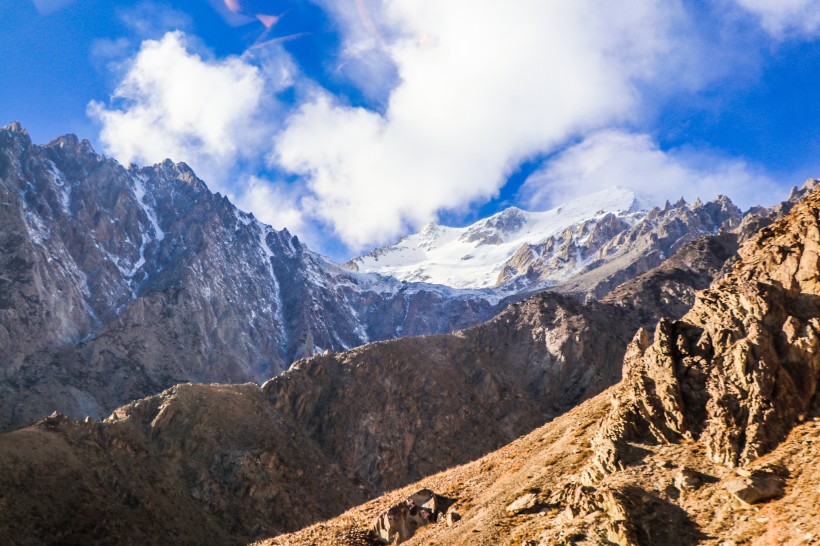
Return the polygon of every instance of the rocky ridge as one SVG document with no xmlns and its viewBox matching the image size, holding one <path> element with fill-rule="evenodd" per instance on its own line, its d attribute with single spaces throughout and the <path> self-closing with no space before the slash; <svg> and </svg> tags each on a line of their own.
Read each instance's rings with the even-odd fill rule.
<svg viewBox="0 0 820 546">
<path fill-rule="evenodd" d="M 494 286 L 506 294 L 548 289 L 572 295 L 583 301 L 598 299 L 622 283 L 657 266 L 687 243 L 704 236 L 736 229 L 744 216 L 725 195 L 705 204 L 699 200 L 690 205 L 682 199 L 673 205 L 667 202 L 663 208 L 648 206 L 627 189 L 615 188 L 587 196 L 546 212 L 526 212 L 513 207 L 465 228 L 428 225 L 420 233 L 406 237 L 395 245 L 375 250 L 344 264 L 354 270 L 390 274 L 404 280 L 429 280 L 458 287 Z"/>
<path fill-rule="evenodd" d="M 313 252 L 285 230 L 276 231 L 235 208 L 225 197 L 211 192 L 185 164 L 168 161 L 149 167 L 124 167 L 94 152 L 89 143 L 70 134 L 44 146 L 33 145 L 22 127 L 15 123 L 0 130 L 0 223 L 0 362 L 0 431 L 21 425 L 56 410 L 72 416 L 101 418 L 117 406 L 183 382 L 263 382 L 302 357 L 398 337 L 448 332 L 482 322 L 541 286 L 532 266 L 499 289 L 464 290 L 352 272 Z M 654 265 L 663 255 L 694 236 L 732 223 L 735 212 L 728 202 L 691 206 L 680 204 L 647 214 L 626 211 L 630 228 L 613 238 L 607 229 L 612 214 L 582 224 L 581 235 L 562 238 L 561 248 L 582 236 L 590 250 L 621 256 L 611 245 L 617 238 L 641 265 L 614 270 L 604 283 L 596 276 L 595 295 Z M 492 247 L 498 237 L 514 237 L 528 221 L 525 212 L 511 209 L 466 232 L 471 243 Z M 616 191 L 609 198 L 631 210 L 635 197 Z M 584 274 L 569 293 L 586 299 Z M 660 250 L 640 255 L 646 238 L 656 241 Z M 553 216 L 565 218 L 588 213 L 568 207 Z"/>
<path fill-rule="evenodd" d="M 739 259 L 727 274 L 697 295 L 694 306 L 681 320 L 661 320 L 653 339 L 641 328 L 626 352 L 622 382 L 521 439 L 477 461 L 428 478 L 353 509 L 335 519 L 260 543 L 268 546 L 302 544 L 365 544 L 343 539 L 347 530 L 365 528 L 371 518 L 414 490 L 427 488 L 457 500 L 452 508 L 462 517 L 455 524 L 427 526 L 403 544 L 527 545 L 612 544 L 635 546 L 659 544 L 810 544 L 818 541 L 820 481 L 817 459 L 820 436 L 820 402 L 817 395 L 820 361 L 818 290 L 820 275 L 820 191 L 814 190 L 780 220 L 770 224 L 742 245 Z"/>
</svg>

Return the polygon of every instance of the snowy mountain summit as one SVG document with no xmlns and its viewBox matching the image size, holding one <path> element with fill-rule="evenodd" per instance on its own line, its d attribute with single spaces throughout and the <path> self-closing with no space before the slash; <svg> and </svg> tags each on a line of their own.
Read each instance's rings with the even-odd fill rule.
<svg viewBox="0 0 820 546">
<path fill-rule="evenodd" d="M 541 212 L 530 212 L 512 207 L 468 226 L 459 228 L 428 224 L 419 233 L 408 236 L 392 246 L 376 249 L 347 263 L 349 268 L 363 272 L 374 272 L 393 276 L 404 281 L 420 281 L 462 288 L 484 288 L 496 286 L 510 280 L 510 261 L 524 249 L 558 238 L 568 229 L 572 231 L 571 238 L 576 249 L 583 249 L 595 232 L 594 226 L 615 219 L 620 228 L 625 229 L 643 220 L 652 206 L 651 201 L 626 188 L 614 187 L 570 201 L 553 209 Z M 573 262 L 572 267 L 556 271 L 553 280 L 567 277 L 585 265 L 585 259 L 577 260 L 578 256 L 566 256 Z"/>
</svg>

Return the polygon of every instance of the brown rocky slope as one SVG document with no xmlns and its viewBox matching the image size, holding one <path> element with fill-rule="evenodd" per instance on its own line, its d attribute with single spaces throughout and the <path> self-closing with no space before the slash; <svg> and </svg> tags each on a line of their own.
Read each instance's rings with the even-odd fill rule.
<svg viewBox="0 0 820 546">
<path fill-rule="evenodd" d="M 287 373 L 263 386 L 177 386 L 162 394 L 124 406 L 104 422 L 75 422 L 57 415 L 20 430 L 0 435 L 0 542 L 13 539 L 21 543 L 198 543 L 233 544 L 300 528 L 309 523 L 332 516 L 378 492 L 477 457 L 500 447 L 616 381 L 620 371 L 609 367 L 611 353 L 622 354 L 630 337 L 624 316 L 585 306 L 571 299 L 545 294 L 509 308 L 493 321 L 452 335 L 408 338 L 300 361 Z"/>
<path fill-rule="evenodd" d="M 694 306 L 681 320 L 660 322 L 651 343 L 646 330 L 639 331 L 625 356 L 623 382 L 512 444 L 476 462 L 441 473 L 352 510 L 338 518 L 265 542 L 269 545 L 318 544 L 367 544 L 361 536 L 378 514 L 419 488 L 430 488 L 457 501 L 451 509 L 463 516 L 458 522 L 425 528 L 405 544 L 525 545 L 582 544 L 654 545 L 659 544 L 810 544 L 820 541 L 820 465 L 820 409 L 817 396 L 820 356 L 820 191 L 813 191 L 782 220 L 763 229 L 744 244 L 731 271 L 698 296 Z"/>
<path fill-rule="evenodd" d="M 78 423 L 56 416 L 0 438 L 0 540 L 13 543 L 198 543 L 233 544 L 298 529 L 338 513 L 370 495 L 483 455 L 599 392 L 620 378 L 620 360 L 637 321 L 626 306 L 586 305 L 554 294 L 543 294 L 513 306 L 490 322 L 455 334 L 386 342 L 305 360 L 264 386 L 181 386 L 124 407 L 104 423 Z M 671 514 L 685 522 L 678 505 L 651 489 L 658 474 L 651 466 L 629 464 L 641 456 L 667 466 L 669 460 L 690 460 L 707 485 L 727 469 L 700 456 L 705 447 L 693 440 L 642 435 L 641 421 L 656 417 L 639 411 L 619 417 L 623 400 L 637 399 L 648 380 L 632 372 L 647 367 L 630 364 L 628 380 L 612 392 L 621 403 L 610 411 L 608 399 L 600 397 L 487 459 L 425 483 L 458 501 L 456 507 L 483 529 L 493 527 L 488 544 L 503 543 L 500 536 L 551 544 L 567 529 L 580 528 L 574 536 L 596 537 L 599 528 L 640 543 L 647 530 L 618 522 L 642 517 L 659 506 L 656 519 Z M 546 527 L 544 518 L 516 535 L 513 526 L 498 520 L 487 503 L 515 501 L 522 486 L 533 488 L 537 508 L 559 507 L 579 521 Z M 317 539 L 336 544 L 366 536 L 366 516 L 354 516 L 353 535 L 337 522 L 326 524 L 329 534 L 316 527 L 287 540 L 301 545 Z M 790 219 L 801 210 L 817 211 L 815 194 L 773 233 L 791 233 Z M 595 426 L 604 419 L 633 435 L 610 436 Z M 431 530 L 452 543 L 464 527 Z M 748 245 L 738 270 L 755 259 L 757 243 Z M 634 344 L 629 362 L 641 360 L 646 344 Z M 369 514 L 389 501 L 380 500 L 352 514 Z M 468 477 L 483 468 L 492 481 Z M 477 544 L 480 532 L 457 539 Z M 782 238 L 765 247 L 776 254 Z M 733 272 L 723 282 L 731 288 L 737 277 Z M 705 533 L 696 519 L 691 533 Z M 811 423 L 796 429 L 813 435 Z M 652 443 L 632 449 L 635 439 Z M 493 499 L 482 497 L 489 486 Z M 637 475 L 650 481 L 632 483 Z M 781 462 L 792 464 L 787 452 Z"/>
<path fill-rule="evenodd" d="M 179 385 L 164 393 L 120 408 L 105 422 L 73 422 L 57 414 L 30 427 L 0 435 L 0 543 L 11 544 L 242 544 L 257 536 L 296 530 L 311 522 L 335 515 L 353 502 L 365 500 L 361 489 L 349 481 L 310 439 L 288 425 L 272 410 L 256 384 L 221 386 Z"/>
</svg>

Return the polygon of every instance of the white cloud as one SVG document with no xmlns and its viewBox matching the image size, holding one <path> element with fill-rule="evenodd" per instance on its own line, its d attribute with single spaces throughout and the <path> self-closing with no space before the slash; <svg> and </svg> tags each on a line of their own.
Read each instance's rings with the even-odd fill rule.
<svg viewBox="0 0 820 546">
<path fill-rule="evenodd" d="M 252 211 L 259 220 L 278 229 L 286 228 L 295 233 L 303 233 L 307 227 L 299 202 L 301 192 L 297 188 L 275 183 L 256 176 L 250 176 L 246 183 L 242 194 L 235 203 L 241 209 Z"/>
<path fill-rule="evenodd" d="M 33 0 L 33 2 L 38 11 L 43 15 L 48 15 L 56 12 L 66 7 L 75 1 L 73 0 Z"/>
<path fill-rule="evenodd" d="M 139 52 L 127 65 L 124 77 L 112 96 L 112 103 L 108 106 L 96 101 L 89 103 L 88 114 L 101 124 L 100 140 L 106 152 L 124 163 L 157 163 L 168 157 L 189 163 L 214 190 L 226 191 L 227 185 L 222 178 L 239 157 L 257 155 L 266 142 L 264 136 L 270 130 L 260 123 L 266 82 L 258 68 L 237 57 L 215 60 L 209 60 L 187 50 L 185 35 L 179 32 L 171 32 L 159 40 L 148 40 L 143 43 Z"/>
<path fill-rule="evenodd" d="M 758 17 L 763 28 L 772 35 L 778 38 L 800 35 L 814 37 L 820 33 L 820 3 L 816 0 L 735 0 L 738 5 Z"/>
<path fill-rule="evenodd" d="M 395 63 L 389 54 L 385 36 L 391 34 L 392 29 L 387 26 L 384 21 L 377 20 L 374 14 L 379 14 L 382 0 L 356 0 L 352 2 L 340 2 L 336 0 L 318 0 L 321 5 L 339 24 L 344 30 L 341 47 L 338 56 L 335 74 L 342 79 L 353 84 L 370 100 L 383 106 L 397 82 L 397 77 Z"/>
<path fill-rule="evenodd" d="M 520 192 L 520 196 L 531 209 L 547 209 L 580 195 L 597 191 L 616 185 L 633 189 L 639 194 L 656 200 L 685 198 L 690 202 L 699 197 L 705 200 L 711 199 L 720 194 L 727 195 L 741 208 L 762 204 L 770 204 L 786 197 L 772 180 L 759 170 L 740 159 L 728 158 L 706 151 L 683 149 L 664 151 L 647 135 L 612 131 L 602 131 L 588 137 L 580 143 L 569 148 L 527 179 Z"/>
<path fill-rule="evenodd" d="M 385 50 L 397 69 L 400 82 L 390 95 L 385 114 L 344 106 L 321 92 L 301 106 L 277 140 L 274 159 L 283 168 L 306 176 L 311 196 L 303 201 L 309 212 L 331 224 L 343 242 L 357 248 L 393 240 L 406 230 L 434 219 L 439 211 L 464 206 L 494 196 L 511 170 L 526 157 L 553 149 L 570 137 L 637 116 L 640 83 L 672 76 L 682 45 L 671 37 L 673 25 L 681 22 L 679 6 L 675 2 L 646 0 L 623 4 L 600 0 L 580 0 L 569 2 L 471 0 L 443 2 L 439 0 L 384 0 L 373 16 L 386 36 Z"/>
</svg>

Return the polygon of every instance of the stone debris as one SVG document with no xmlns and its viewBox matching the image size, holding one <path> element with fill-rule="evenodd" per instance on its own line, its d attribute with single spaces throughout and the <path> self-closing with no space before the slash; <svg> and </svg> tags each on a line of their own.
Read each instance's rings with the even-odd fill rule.
<svg viewBox="0 0 820 546">
<path fill-rule="evenodd" d="M 529 513 L 535 510 L 538 505 L 538 501 L 537 496 L 533 493 L 528 493 L 519 497 L 506 507 L 506 511 L 512 514 L 518 515 L 520 514 Z"/>
<path fill-rule="evenodd" d="M 696 472 L 683 466 L 676 474 L 674 478 L 674 486 L 681 491 L 687 491 L 699 488 L 702 484 L 702 480 Z"/>
</svg>

